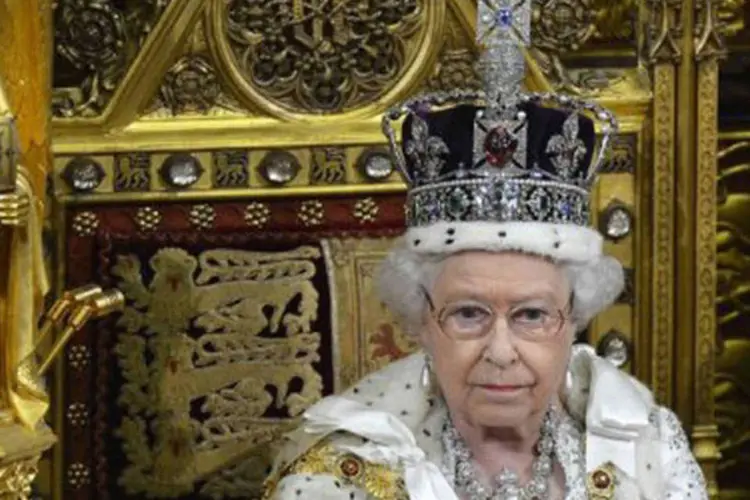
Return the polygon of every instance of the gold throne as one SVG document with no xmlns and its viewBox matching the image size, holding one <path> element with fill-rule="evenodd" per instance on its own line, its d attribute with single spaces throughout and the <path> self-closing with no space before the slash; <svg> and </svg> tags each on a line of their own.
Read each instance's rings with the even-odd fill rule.
<svg viewBox="0 0 750 500">
<path fill-rule="evenodd" d="M 31 200 L 46 201 L 47 264 L 53 284 L 51 297 L 91 284 L 121 290 L 127 300 L 123 312 L 86 325 L 67 342 L 51 377 L 52 406 L 47 418 L 58 442 L 42 460 L 35 490 L 42 499 L 257 498 L 278 437 L 295 424 L 306 407 L 415 348 L 375 298 L 373 282 L 376 266 L 404 225 L 403 186 L 385 150 L 379 119 L 389 106 L 419 92 L 476 86 L 475 0 L 0 0 L 0 38 L 10 48 L 0 57 L 0 74 L 13 89 L 9 109 L 22 127 L 21 163 L 33 172 Z M 587 95 L 616 111 L 622 129 L 596 191 L 594 222 L 605 235 L 607 251 L 624 262 L 628 287 L 615 305 L 590 325 L 586 340 L 653 388 L 658 400 L 678 410 L 715 493 L 718 471 L 730 470 L 731 490 L 749 489 L 717 454 L 720 442 L 734 466 L 741 463 L 745 441 L 730 435 L 732 411 L 721 413 L 728 396 L 730 405 L 747 400 L 741 385 L 714 381 L 716 349 L 717 217 L 724 217 L 716 191 L 719 153 L 718 84 L 726 36 L 738 41 L 744 32 L 744 1 L 636 0 L 536 0 L 528 86 Z M 727 340 L 734 362 L 719 358 L 719 369 L 731 372 L 744 356 Z M 0 273 L 19 265 L 20 255 L 0 252 Z M 731 418 L 719 438 L 714 400 L 715 385 L 721 418 Z M 7 339 L 21 334 L 0 326 Z M 23 97 L 33 95 L 33 115 Z"/>
</svg>

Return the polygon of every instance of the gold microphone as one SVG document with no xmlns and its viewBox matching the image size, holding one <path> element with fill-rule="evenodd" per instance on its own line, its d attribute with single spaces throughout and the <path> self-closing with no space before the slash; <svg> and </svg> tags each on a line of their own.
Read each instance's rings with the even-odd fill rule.
<svg viewBox="0 0 750 500">
<path fill-rule="evenodd" d="M 36 375 L 36 368 L 38 361 L 42 355 L 42 344 L 55 327 L 61 326 L 73 307 L 102 293 L 101 287 L 94 285 L 87 285 L 63 293 L 62 297 L 56 301 L 50 309 L 45 313 L 33 350 L 18 363 L 15 370 L 16 381 L 22 381 L 27 389 L 43 393 L 43 389 L 38 384 L 38 379 Z"/>
<path fill-rule="evenodd" d="M 91 284 L 72 290 L 64 292 L 61 298 L 57 300 L 51 308 L 45 313 L 43 322 L 38 334 L 34 351 L 37 352 L 37 349 L 52 330 L 54 326 L 59 325 L 68 314 L 71 308 L 78 304 L 96 296 L 102 293 L 101 287 Z"/>
<path fill-rule="evenodd" d="M 85 301 L 79 303 L 68 316 L 65 327 L 60 337 L 55 343 L 47 356 L 41 364 L 37 372 L 37 377 L 43 376 L 68 342 L 75 333 L 85 326 L 88 321 L 103 317 L 117 311 L 121 311 L 124 307 L 125 302 L 125 298 L 122 292 L 117 289 L 110 289 L 88 297 Z"/>
</svg>

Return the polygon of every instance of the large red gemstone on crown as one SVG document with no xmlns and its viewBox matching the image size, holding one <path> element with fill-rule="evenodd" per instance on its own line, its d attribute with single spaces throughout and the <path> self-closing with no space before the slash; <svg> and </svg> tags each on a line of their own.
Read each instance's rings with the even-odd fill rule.
<svg viewBox="0 0 750 500">
<path fill-rule="evenodd" d="M 510 160 L 518 148 L 518 139 L 511 134 L 505 127 L 499 126 L 488 132 L 485 138 L 484 144 L 486 159 L 489 164 L 495 166 L 502 166 Z"/>
</svg>

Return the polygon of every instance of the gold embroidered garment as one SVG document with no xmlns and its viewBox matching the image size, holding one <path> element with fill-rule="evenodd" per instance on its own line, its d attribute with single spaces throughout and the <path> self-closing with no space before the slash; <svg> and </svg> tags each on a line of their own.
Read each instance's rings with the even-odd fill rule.
<svg viewBox="0 0 750 500">
<path fill-rule="evenodd" d="M 312 487 L 313 477 L 321 478 L 323 488 L 333 491 L 339 490 L 344 494 L 351 494 L 359 490 L 367 493 L 371 498 L 382 499 L 405 500 L 409 498 L 399 470 L 384 465 L 365 461 L 353 454 L 342 450 L 332 444 L 329 438 L 315 445 L 286 469 L 285 475 L 296 475 L 306 477 L 307 486 L 304 490 L 293 485 L 279 484 L 278 480 L 270 479 L 267 485 L 267 498 L 271 498 L 272 491 L 282 495 L 288 487 L 290 493 L 297 495 L 297 489 L 304 491 Z"/>
</svg>

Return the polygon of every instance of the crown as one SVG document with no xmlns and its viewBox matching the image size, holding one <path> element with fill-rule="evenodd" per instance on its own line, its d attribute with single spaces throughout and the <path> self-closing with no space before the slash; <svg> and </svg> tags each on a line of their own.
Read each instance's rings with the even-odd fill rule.
<svg viewBox="0 0 750 500">
<path fill-rule="evenodd" d="M 479 222 L 504 223 L 548 223 L 556 225 L 588 226 L 590 191 L 618 127 L 614 114 L 596 103 L 557 93 L 527 93 L 521 90 L 525 74 L 525 46 L 529 44 L 531 0 L 479 0 L 477 39 L 484 50 L 479 62 L 479 69 L 484 81 L 484 90 L 454 90 L 417 97 L 388 111 L 383 120 L 383 130 L 388 139 L 395 164 L 408 184 L 407 223 L 408 227 L 424 227 L 440 223 Z M 402 124 L 401 146 L 398 141 L 397 124 Z"/>
</svg>

